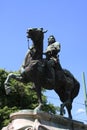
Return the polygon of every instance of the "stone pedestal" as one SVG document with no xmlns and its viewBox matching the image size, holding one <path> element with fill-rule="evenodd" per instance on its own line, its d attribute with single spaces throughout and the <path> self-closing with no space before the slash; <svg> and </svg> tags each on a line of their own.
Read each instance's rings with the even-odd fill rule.
<svg viewBox="0 0 87 130">
<path fill-rule="evenodd" d="M 1 129 L 4 130 L 87 130 L 87 125 L 84 124 L 84 123 L 68 119 L 68 118 L 63 117 L 59 115 L 50 114 L 42 111 L 30 110 L 21 110 L 18 112 L 14 113 L 10 115 L 11 123 L 7 126 Z"/>
</svg>

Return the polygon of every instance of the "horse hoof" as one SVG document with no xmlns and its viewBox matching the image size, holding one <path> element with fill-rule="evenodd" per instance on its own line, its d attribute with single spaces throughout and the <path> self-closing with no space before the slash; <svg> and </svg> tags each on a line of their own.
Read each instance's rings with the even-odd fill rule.
<svg viewBox="0 0 87 130">
<path fill-rule="evenodd" d="M 70 114 L 69 119 L 72 120 L 72 116 Z"/>
<path fill-rule="evenodd" d="M 7 96 L 11 91 L 10 86 L 9 88 L 6 84 L 5 87 L 5 91 Z"/>
</svg>

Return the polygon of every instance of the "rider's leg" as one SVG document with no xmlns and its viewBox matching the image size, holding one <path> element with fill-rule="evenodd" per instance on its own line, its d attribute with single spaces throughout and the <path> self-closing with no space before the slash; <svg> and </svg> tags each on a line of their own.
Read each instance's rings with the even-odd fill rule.
<svg viewBox="0 0 87 130">
<path fill-rule="evenodd" d="M 50 59 L 47 63 L 48 71 L 49 69 L 49 74 L 50 76 L 47 80 L 50 84 L 55 85 L 55 71 L 54 67 L 55 63 L 53 59 Z"/>
</svg>

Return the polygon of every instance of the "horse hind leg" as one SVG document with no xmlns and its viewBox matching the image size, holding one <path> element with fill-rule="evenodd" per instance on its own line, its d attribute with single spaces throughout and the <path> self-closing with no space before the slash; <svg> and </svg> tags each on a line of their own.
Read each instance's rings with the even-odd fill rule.
<svg viewBox="0 0 87 130">
<path fill-rule="evenodd" d="M 66 102 L 66 106 L 65 104 L 68 114 L 68 118 L 71 119 L 72 119 L 71 108 L 72 110 L 72 103 L 68 102 L 67 104 Z"/>
<path fill-rule="evenodd" d="M 72 119 L 71 108 L 72 110 L 72 104 L 69 102 L 63 102 L 65 103 L 61 104 L 60 109 L 60 115 L 64 115 L 65 113 L 64 107 L 66 107 L 68 114 L 68 118 L 71 119 Z"/>
<path fill-rule="evenodd" d="M 65 104 L 64 103 L 60 105 L 60 115 L 62 115 L 62 117 L 65 113 L 65 108 L 64 110 Z"/>
<path fill-rule="evenodd" d="M 70 101 L 69 99 L 66 103 L 66 107 L 68 114 L 69 119 L 72 119 L 72 115 L 71 112 L 73 99 L 77 96 L 79 92 L 80 86 L 79 82 L 75 80 L 75 82 L 73 90 L 71 94 L 69 94 L 70 96 L 69 97 Z"/>
<path fill-rule="evenodd" d="M 39 105 L 35 108 L 35 111 L 41 110 L 43 105 L 41 92 L 41 86 L 40 86 L 36 84 L 34 84 L 35 86 L 35 90 L 37 94 L 38 101 Z"/>
</svg>

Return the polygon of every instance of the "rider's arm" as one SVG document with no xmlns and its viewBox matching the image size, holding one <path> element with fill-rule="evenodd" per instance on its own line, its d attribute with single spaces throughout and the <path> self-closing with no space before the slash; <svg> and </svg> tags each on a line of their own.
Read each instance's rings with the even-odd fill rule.
<svg viewBox="0 0 87 130">
<path fill-rule="evenodd" d="M 57 52 L 57 53 L 60 52 L 61 48 L 61 44 L 59 42 L 55 42 L 53 45 L 55 49 Z"/>
</svg>

